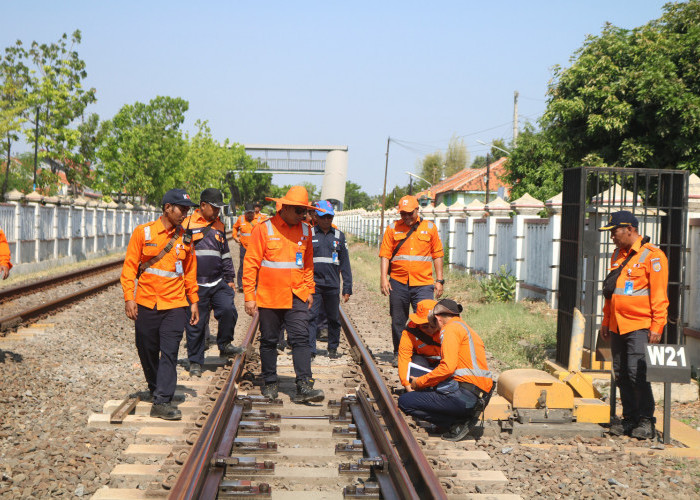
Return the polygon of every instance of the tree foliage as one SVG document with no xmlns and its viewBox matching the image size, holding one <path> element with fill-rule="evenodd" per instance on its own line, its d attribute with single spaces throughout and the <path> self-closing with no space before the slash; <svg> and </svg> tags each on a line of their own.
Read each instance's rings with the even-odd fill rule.
<svg viewBox="0 0 700 500">
<path fill-rule="evenodd" d="M 443 173 L 444 177 L 449 177 L 466 168 L 469 162 L 469 158 L 470 156 L 465 143 L 463 139 L 459 138 L 455 135 L 453 135 L 449 142 L 444 161 L 444 169 Z"/>
<path fill-rule="evenodd" d="M 351 181 L 346 181 L 344 210 L 347 210 L 363 208 L 370 211 L 374 205 L 372 198 L 362 190 L 361 186 Z"/>
<path fill-rule="evenodd" d="M 437 152 L 426 155 L 421 162 L 419 166 L 420 176 L 429 181 L 431 185 L 437 184 L 443 177 L 444 167 L 444 157 L 440 151 L 435 151 Z"/>
<path fill-rule="evenodd" d="M 265 204 L 265 196 L 269 197 L 273 196 L 272 174 L 260 173 L 256 173 L 255 170 L 268 169 L 267 165 L 245 154 L 245 150 L 242 145 L 234 144 L 237 152 L 233 168 L 227 177 L 227 181 L 230 187 L 230 191 L 232 195 L 232 209 L 236 205 L 243 206 L 248 203 L 258 202 Z"/>
</svg>

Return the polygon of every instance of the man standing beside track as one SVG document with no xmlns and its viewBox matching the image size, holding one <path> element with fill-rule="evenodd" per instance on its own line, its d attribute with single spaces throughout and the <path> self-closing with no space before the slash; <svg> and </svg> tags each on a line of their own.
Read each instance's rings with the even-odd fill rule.
<svg viewBox="0 0 700 500">
<path fill-rule="evenodd" d="M 257 218 L 252 204 L 246 204 L 244 214 L 238 217 L 232 228 L 232 237 L 239 245 L 239 269 L 237 279 L 238 291 L 243 292 L 242 284 L 243 268 L 244 260 L 246 251 L 253 227 L 258 224 L 262 218 L 262 213 Z"/>
<path fill-rule="evenodd" d="M 392 319 L 392 335 L 394 356 L 392 363 L 394 367 L 398 366 L 398 351 L 401 335 L 408 318 L 410 304 L 415 312 L 418 301 L 426 299 L 439 298 L 443 292 L 443 249 L 436 225 L 419 217 L 419 204 L 414 196 L 406 195 L 398 202 L 401 220 L 390 224 L 385 230 L 379 254 L 381 261 L 380 266 L 381 294 L 390 296 L 390 315 Z M 434 285 L 432 270 L 434 264 L 436 279 Z"/>
<path fill-rule="evenodd" d="M 5 235 L 2 229 L 0 229 L 0 274 L 3 280 L 7 279 L 9 275 L 12 265 L 10 260 L 11 256 L 10 248 Z"/>
<path fill-rule="evenodd" d="M 197 269 L 199 321 L 194 325 L 186 325 L 186 336 L 190 375 L 201 377 L 204 362 L 205 340 L 205 331 L 209 321 L 211 305 L 218 323 L 217 343 L 221 357 L 231 356 L 241 353 L 242 349 L 232 344 L 235 326 L 237 322 L 238 314 L 234 304 L 234 269 L 223 222 L 217 216 L 224 205 L 222 192 L 214 188 L 207 188 L 200 194 L 200 207 L 182 223 L 191 236 L 197 262 Z"/>
<path fill-rule="evenodd" d="M 428 323 L 435 328 L 439 328 L 441 341 L 441 360 L 437 367 L 425 375 L 410 378 L 410 387 L 414 390 L 405 393 L 399 397 L 398 406 L 404 413 L 432 423 L 440 428 L 449 430 L 441 435 L 444 440 L 459 441 L 465 438 L 488 403 L 494 385 L 491 373 L 488 368 L 483 340 L 459 317 L 463 307 L 450 299 L 443 299 L 436 304 L 428 315 Z"/>
<path fill-rule="evenodd" d="M 285 324 L 289 342 L 292 347 L 293 364 L 296 375 L 296 394 L 291 398 L 294 403 L 317 402 L 324 400 L 324 392 L 313 388 L 309 339 L 309 310 L 312 306 L 315 289 L 313 275 L 313 248 L 311 244 L 311 231 L 308 225 L 302 222 L 309 208 L 316 208 L 309 205 L 307 190 L 301 186 L 293 186 L 281 199 L 267 198 L 280 204 L 281 208 L 275 216 L 254 227 L 245 257 L 243 283 L 245 298 L 245 310 L 251 317 L 259 311 L 260 331 L 260 354 L 263 380 L 262 395 L 275 400 L 278 395 L 277 368 L 277 348 L 282 320 Z"/>
<path fill-rule="evenodd" d="M 311 312 L 309 335 L 313 357 L 316 353 L 316 337 L 321 321 L 321 311 L 324 310 L 328 323 L 328 357 L 334 359 L 339 357 L 337 351 L 340 340 L 340 322 L 339 318 L 340 288 L 340 278 L 342 274 L 342 291 L 343 301 L 347 302 L 352 292 L 352 276 L 349 257 L 344 234 L 338 229 L 333 229 L 334 210 L 330 202 L 323 200 L 315 204 L 320 209 L 315 211 L 315 224 L 312 230 L 313 255 L 315 290 Z"/>
<path fill-rule="evenodd" d="M 192 246 L 184 237 L 185 233 L 181 225 L 191 207 L 196 206 L 183 189 L 171 189 L 163 197 L 161 202 L 163 213 L 157 220 L 137 226 L 131 236 L 122 270 L 121 279 L 125 302 L 125 311 L 128 318 L 135 321 L 136 346 L 153 403 L 150 416 L 174 421 L 181 419 L 181 411 L 171 405 L 177 381 L 176 365 L 179 345 L 187 320 L 188 300 L 191 315 L 189 323 L 193 326 L 199 322 L 197 272 L 197 263 Z"/>
<path fill-rule="evenodd" d="M 619 211 L 612 214 L 608 222 L 600 231 L 610 231 L 611 238 L 616 247 L 611 259 L 612 277 L 615 283 L 610 283 L 610 290 L 604 289 L 605 300 L 604 313 L 600 334 L 604 340 L 610 340 L 613 359 L 613 368 L 620 392 L 623 414 L 622 422 L 614 422 L 609 431 L 614 435 L 627 434 L 639 439 L 651 439 L 655 437 L 654 401 L 650 383 L 646 379 L 646 369 L 645 352 L 647 343 L 659 343 L 667 320 L 668 261 L 663 251 L 648 243 L 638 234 L 638 219 L 630 211 Z"/>
</svg>

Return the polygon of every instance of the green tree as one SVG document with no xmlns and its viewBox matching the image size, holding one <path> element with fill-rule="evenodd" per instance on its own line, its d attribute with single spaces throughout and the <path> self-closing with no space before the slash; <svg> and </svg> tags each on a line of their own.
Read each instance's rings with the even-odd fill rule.
<svg viewBox="0 0 700 500">
<path fill-rule="evenodd" d="M 236 148 L 236 154 L 232 169 L 227 176 L 227 180 L 232 196 L 232 209 L 235 209 L 235 205 L 243 206 L 248 203 L 258 202 L 265 204 L 265 196 L 272 197 L 275 186 L 272 185 L 272 174 L 260 173 L 256 173 L 256 170 L 264 170 L 269 167 L 258 159 L 254 159 L 245 153 L 244 147 L 238 144 L 234 144 L 231 149 Z"/>
<path fill-rule="evenodd" d="M 158 96 L 145 104 L 138 102 L 131 105 L 124 105 L 112 119 L 102 123 L 103 141 L 97 155 L 101 162 L 99 176 L 102 191 L 123 193 L 141 196 L 151 203 L 158 205 L 164 193 L 168 190 L 177 186 L 183 179 L 182 163 L 187 151 L 186 142 L 180 130 L 189 103 L 180 98 Z"/>
<path fill-rule="evenodd" d="M 29 80 L 29 70 L 25 63 L 27 53 L 19 40 L 14 45 L 6 48 L 3 56 L 0 60 L 0 137 L 6 154 L 5 173 L 2 185 L 2 196 L 8 189 L 8 185 L 12 164 L 11 149 L 13 142 L 19 141 L 19 134 L 26 119 L 26 110 L 29 105 L 27 87 Z"/>
<path fill-rule="evenodd" d="M 445 163 L 443 175 L 449 177 L 466 168 L 469 162 L 469 154 L 464 140 L 453 135 L 449 142 L 444 161 Z"/>
<path fill-rule="evenodd" d="M 373 207 L 373 203 L 371 197 L 363 191 L 360 185 L 350 181 L 346 181 L 344 210 L 348 210 L 362 208 L 369 210 Z"/>
<path fill-rule="evenodd" d="M 83 165 L 83 159 L 79 151 L 80 131 L 76 128 L 70 128 L 74 121 L 82 115 L 87 105 L 95 101 L 95 88 L 85 90 L 81 83 L 87 76 L 85 63 L 73 47 L 81 42 L 81 32 L 77 30 L 69 37 L 64 33 L 57 43 L 46 44 L 32 43 L 29 54 L 35 66 L 36 76 L 31 79 L 30 101 L 33 112 L 28 114 L 33 126 L 25 128 L 26 140 L 33 144 L 38 139 L 38 158 L 52 160 L 52 172 L 55 173 L 59 165 L 63 164 L 69 177 L 68 170 L 75 165 Z M 34 137 L 38 128 L 38 137 Z"/>
<path fill-rule="evenodd" d="M 409 188 L 407 184 L 406 186 L 395 186 L 386 196 L 385 205 L 385 210 L 389 210 L 398 206 L 398 202 L 402 197 L 407 195 Z"/>
<path fill-rule="evenodd" d="M 437 184 L 443 177 L 444 173 L 444 158 L 441 151 L 436 152 L 425 156 L 419 165 L 420 176 L 429 181 L 433 185 Z"/>
<path fill-rule="evenodd" d="M 555 67 L 553 83 L 550 87 L 546 112 L 543 118 L 543 127 L 562 153 L 564 167 L 579 166 L 590 161 L 615 167 L 685 168 L 697 173 L 700 169 L 700 58 L 697 51 L 700 46 L 700 1 L 691 0 L 687 2 L 666 4 L 662 17 L 635 29 L 627 30 L 607 24 L 600 35 L 588 37 L 582 47 L 575 52 L 569 68 Z"/>
</svg>

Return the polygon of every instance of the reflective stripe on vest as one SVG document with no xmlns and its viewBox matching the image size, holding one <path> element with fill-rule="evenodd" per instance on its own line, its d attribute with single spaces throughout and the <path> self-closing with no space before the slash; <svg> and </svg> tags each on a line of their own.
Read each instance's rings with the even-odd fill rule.
<svg viewBox="0 0 700 500">
<path fill-rule="evenodd" d="M 250 237 L 251 235 L 251 233 L 240 233 L 240 236 Z"/>
<path fill-rule="evenodd" d="M 313 260 L 314 263 L 323 263 L 339 265 L 339 262 L 334 262 L 332 258 L 330 257 L 314 257 Z"/>
<path fill-rule="evenodd" d="M 432 229 L 433 227 L 433 223 L 429 221 L 428 220 L 427 226 L 428 224 L 428 229 Z"/>
<path fill-rule="evenodd" d="M 152 268 L 150 267 L 143 271 L 145 273 L 157 275 L 162 277 L 171 278 L 178 278 L 183 276 L 179 274 L 174 272 L 162 270 L 157 268 Z"/>
<path fill-rule="evenodd" d="M 634 290 L 630 293 L 625 293 L 625 289 L 623 288 L 615 288 L 614 295 L 618 295 L 639 296 L 649 296 L 650 294 L 649 287 L 645 288 Z"/>
<path fill-rule="evenodd" d="M 220 251 L 216 250 L 200 250 L 195 252 L 196 257 L 203 256 L 211 256 L 222 257 Z"/>
<path fill-rule="evenodd" d="M 335 234 L 335 238 L 339 240 L 340 238 L 340 232 L 337 228 L 334 233 Z"/>
<path fill-rule="evenodd" d="M 279 269 L 299 269 L 302 268 L 295 263 L 297 262 L 277 262 L 266 260 L 262 260 L 261 266 L 264 267 Z"/>
<path fill-rule="evenodd" d="M 269 219 L 265 221 L 265 223 L 268 231 L 268 235 L 273 237 L 274 233 L 273 226 L 270 219 Z"/>
<path fill-rule="evenodd" d="M 394 261 L 398 260 L 415 261 L 419 261 L 430 262 L 433 260 L 431 256 L 423 256 L 401 255 L 397 255 L 391 260 Z"/>
<path fill-rule="evenodd" d="M 227 259 L 232 259 L 230 252 L 228 253 L 226 253 L 220 256 L 222 260 Z"/>
<path fill-rule="evenodd" d="M 481 377 L 492 378 L 492 375 L 490 371 L 481 369 L 478 365 L 473 340 L 469 328 L 461 322 L 457 322 L 467 333 L 469 340 L 469 345 L 471 357 L 471 363 L 473 368 L 459 368 L 454 371 L 453 376 L 465 376 L 472 375 L 476 377 Z M 441 334 L 441 342 L 443 336 Z"/>
<path fill-rule="evenodd" d="M 645 248 L 641 254 L 640 259 L 639 257 L 638 263 L 643 263 L 650 252 L 651 251 L 647 248 Z"/>
<path fill-rule="evenodd" d="M 304 236 L 308 236 L 309 234 L 309 226 L 306 224 L 302 222 L 302 233 Z"/>
</svg>

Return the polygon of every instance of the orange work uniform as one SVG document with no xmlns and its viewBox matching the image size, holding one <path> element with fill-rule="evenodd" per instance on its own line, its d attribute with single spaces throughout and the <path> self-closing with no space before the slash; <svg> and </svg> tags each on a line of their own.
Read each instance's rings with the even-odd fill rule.
<svg viewBox="0 0 700 500">
<path fill-rule="evenodd" d="M 0 266 L 7 266 L 10 270 L 12 267 L 11 260 L 11 251 L 4 232 L 1 228 L 0 231 Z"/>
<path fill-rule="evenodd" d="M 160 218 L 156 220 L 137 226 L 131 236 L 122 270 L 121 281 L 125 301 L 135 300 L 137 304 L 153 309 L 155 305 L 159 311 L 187 306 L 198 301 L 197 264 L 193 246 L 184 244 L 182 238 L 184 232 L 180 226 L 166 231 Z M 145 270 L 138 279 L 138 288 L 135 282 L 140 262 L 148 261 L 160 253 L 174 235 L 176 230 L 180 234 L 170 252 L 157 262 Z"/>
<path fill-rule="evenodd" d="M 253 227 L 261 222 L 261 217 L 255 217 L 249 222 L 246 220 L 245 215 L 240 215 L 234 224 L 232 230 L 232 237 L 240 236 L 240 243 L 243 248 L 247 249 L 250 239 Z"/>
<path fill-rule="evenodd" d="M 417 388 L 432 387 L 443 381 L 452 377 L 458 382 L 471 383 L 483 391 L 489 393 L 493 385 L 493 380 L 487 364 L 484 344 L 481 338 L 463 321 L 458 316 L 450 319 L 440 332 L 441 344 L 441 362 L 433 371 L 415 379 Z"/>
<path fill-rule="evenodd" d="M 245 301 L 256 301 L 259 308 L 283 309 L 291 309 L 294 295 L 305 303 L 315 290 L 313 274 L 313 248 L 311 244 L 311 231 L 307 223 L 301 223 L 290 227 L 278 214 L 253 228 L 250 241 L 245 256 L 243 274 L 243 285 Z"/>
<path fill-rule="evenodd" d="M 414 329 L 418 329 L 418 325 L 411 321 L 409 321 L 406 329 L 402 332 L 402 336 L 400 341 L 398 355 L 398 369 L 400 381 L 404 387 L 411 384 L 405 377 L 407 371 L 408 365 L 414 353 L 422 356 L 433 362 L 437 363 L 441 360 L 440 331 L 436 332 L 432 337 L 433 341 L 438 345 L 429 345 L 410 331 Z"/>
<path fill-rule="evenodd" d="M 444 256 L 443 247 L 436 226 L 433 222 L 422 219 L 416 229 L 406 242 L 402 245 L 393 260 L 392 254 L 396 246 L 400 241 L 405 239 L 410 229 L 402 220 L 395 221 L 389 225 L 385 231 L 379 254 L 380 256 L 391 260 L 391 278 L 403 284 L 414 286 L 433 285 L 432 263 L 434 259 L 440 258 Z"/>
<path fill-rule="evenodd" d="M 648 243 L 641 245 L 641 235 L 628 250 L 616 249 L 611 259 L 611 269 L 617 268 L 628 256 L 630 251 L 635 253 L 622 270 L 617 280 L 614 293 L 610 299 L 605 301 L 602 325 L 608 327 L 610 331 L 622 334 L 644 329 L 648 329 L 657 334 L 662 333 L 667 320 L 667 309 L 669 301 L 667 297 L 668 275 L 668 262 L 664 253 L 657 247 Z"/>
</svg>

